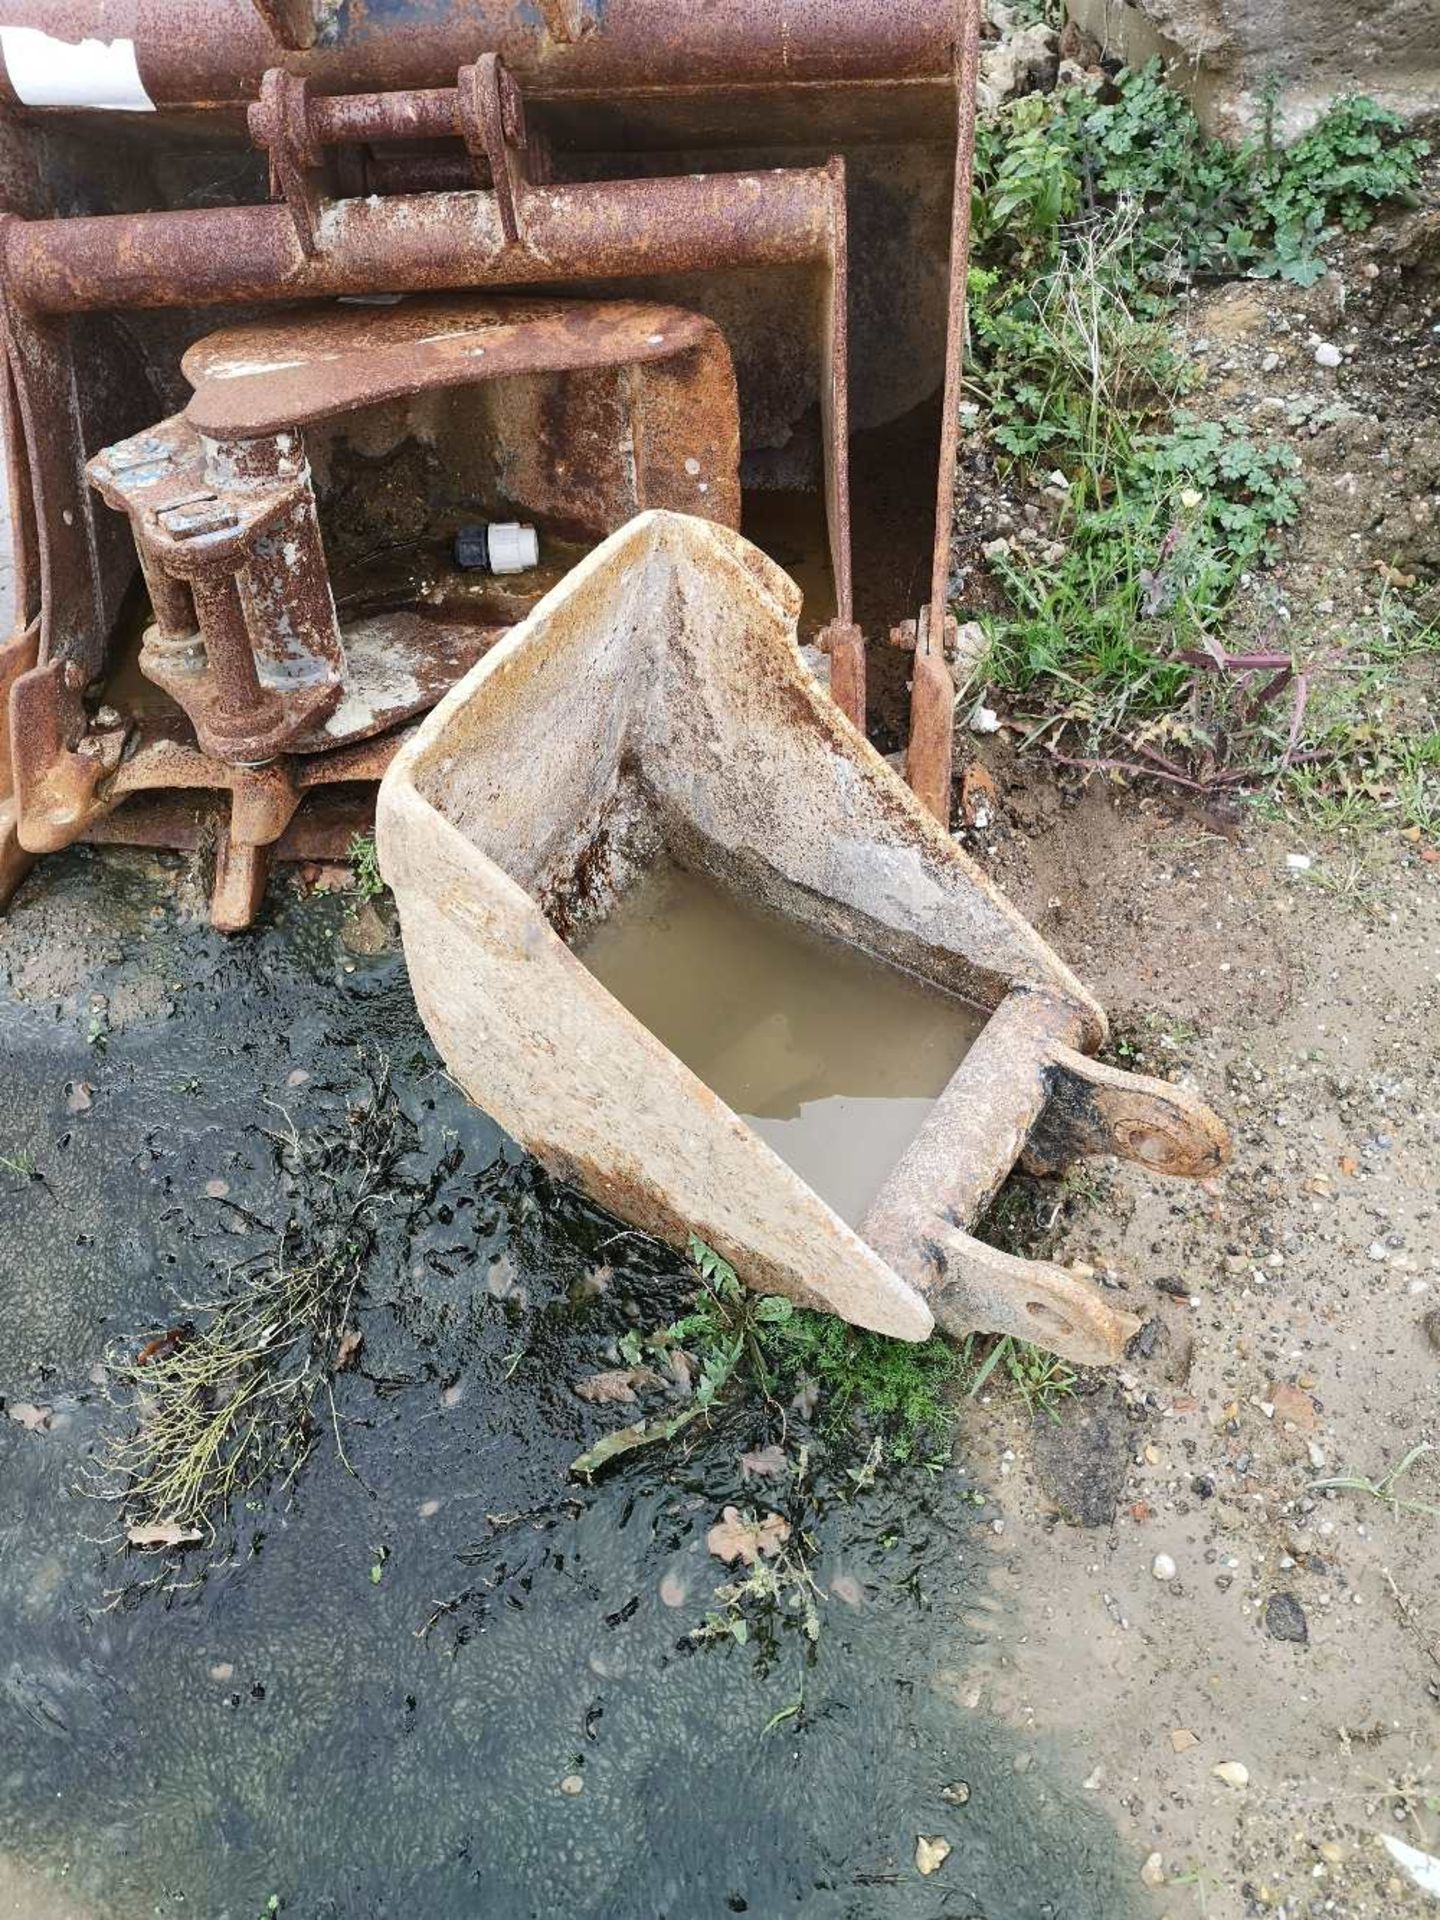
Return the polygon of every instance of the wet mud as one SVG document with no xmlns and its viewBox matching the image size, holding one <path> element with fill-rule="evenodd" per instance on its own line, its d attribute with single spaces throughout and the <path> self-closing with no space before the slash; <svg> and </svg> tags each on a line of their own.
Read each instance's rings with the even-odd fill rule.
<svg viewBox="0 0 1440 1920">
<path fill-rule="evenodd" d="M 602 1920 L 723 1915 L 1118 1920 L 1133 1909 L 1133 1878 L 1106 1821 L 1013 1729 L 958 1704 L 947 1679 L 968 1657 L 967 1605 L 992 1559 L 989 1516 L 963 1463 L 892 1471 L 849 1499 L 822 1484 L 802 1515 L 825 1605 L 816 1649 L 785 1622 L 745 1646 L 692 1641 L 724 1574 L 704 1540 L 724 1501 L 767 1503 L 736 1465 L 752 1434 L 746 1407 L 721 1415 L 695 1446 L 642 1453 L 590 1488 L 567 1478 L 569 1461 L 619 1419 L 572 1391 L 630 1328 L 673 1318 L 694 1284 L 683 1263 L 553 1184 L 445 1079 L 417 1020 L 399 952 L 353 953 L 344 902 L 275 890 L 257 933 L 227 942 L 193 913 L 182 868 L 170 859 L 80 852 L 44 863 L 0 927 L 0 1248 L 0 1390 L 5 1406 L 44 1408 L 48 1425 L 0 1417 L 0 1907 L 117 1920 L 173 1913 L 255 1920 L 273 1894 L 296 1917 L 567 1915 Z M 181 1556 L 174 1590 L 137 1587 L 155 1557 L 115 1554 L 113 1514 L 84 1490 L 118 1414 L 101 1371 L 107 1350 L 141 1344 L 276 1232 L 289 1206 L 281 1141 L 288 1125 L 343 1138 L 386 1067 L 405 1118 L 405 1149 L 363 1278 L 360 1363 L 333 1381 L 335 1402 L 292 1489 L 250 1497 L 215 1544 L 220 1564 L 191 1585 L 207 1555 Z M 929 1878 L 915 1864 L 917 1835 L 944 1837 L 954 1851 Z"/>
</svg>

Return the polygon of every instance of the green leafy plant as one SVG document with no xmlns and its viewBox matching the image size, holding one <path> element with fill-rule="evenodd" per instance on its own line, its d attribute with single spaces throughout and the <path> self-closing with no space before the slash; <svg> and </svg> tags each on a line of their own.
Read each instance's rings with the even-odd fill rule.
<svg viewBox="0 0 1440 1920">
<path fill-rule="evenodd" d="M 1109 99 L 1082 87 L 1015 100 L 977 137 L 968 385 L 970 403 L 1001 466 L 1059 500 L 1050 540 L 998 542 L 985 555 L 1007 605 L 989 616 L 988 678 L 1030 728 L 1024 737 L 1075 763 L 1207 789 L 1215 781 L 1263 790 L 1320 761 L 1351 761 L 1360 744 L 1339 703 L 1316 692 L 1323 671 L 1334 684 L 1337 655 L 1333 634 L 1231 656 L 1220 638 L 1242 583 L 1267 566 L 1301 502 L 1298 463 L 1289 447 L 1183 411 L 1188 369 L 1171 345 L 1173 291 L 1198 273 L 1316 276 L 1328 234 L 1365 225 L 1384 202 L 1412 194 L 1426 149 L 1388 112 L 1363 99 L 1345 99 L 1288 150 L 1275 141 L 1273 91 L 1261 133 L 1234 150 L 1208 138 L 1155 64 L 1120 76 Z M 1427 752 L 1387 766 L 1407 818 L 1428 820 L 1436 792 Z"/>
<path fill-rule="evenodd" d="M 1306 134 L 1286 148 L 1275 137 L 1276 88 L 1267 88 L 1261 132 L 1232 148 L 1205 135 L 1186 100 L 1165 84 L 1159 61 L 1118 76 L 1115 99 L 1099 103 L 1078 89 L 1056 97 L 1052 134 L 1097 203 L 1131 200 L 1144 210 L 1145 253 L 1152 271 L 1280 276 L 1308 284 L 1324 272 L 1321 245 L 1334 230 L 1358 231 L 1368 225 L 1381 205 L 1413 195 L 1429 144 L 1406 133 L 1399 117 L 1362 96 L 1341 99 Z"/>
<path fill-rule="evenodd" d="M 574 1461 L 571 1471 L 585 1478 L 635 1448 L 675 1438 L 697 1420 L 708 1418 L 728 1391 L 746 1384 L 773 1402 L 805 1389 L 815 1399 L 817 1419 L 832 1434 L 857 1414 L 895 1461 L 912 1460 L 925 1437 L 944 1438 L 954 1417 L 944 1390 L 961 1372 L 954 1349 L 940 1336 L 919 1344 L 893 1340 L 855 1328 L 833 1316 L 797 1309 L 782 1297 L 749 1293 L 727 1261 L 693 1235 L 689 1250 L 701 1283 L 692 1312 L 649 1335 L 630 1332 L 618 1343 L 620 1356 L 632 1367 L 679 1349 L 695 1356 L 695 1381 L 688 1403 L 677 1411 L 638 1421 L 606 1436 Z"/>
</svg>

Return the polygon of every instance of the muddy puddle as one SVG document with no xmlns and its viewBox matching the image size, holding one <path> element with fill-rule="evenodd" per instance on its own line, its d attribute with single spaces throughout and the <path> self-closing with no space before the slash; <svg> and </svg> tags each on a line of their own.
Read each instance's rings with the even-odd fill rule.
<svg viewBox="0 0 1440 1920">
<path fill-rule="evenodd" d="M 730 1106 L 849 1223 L 858 1223 L 984 1024 L 982 1013 L 883 962 L 758 906 L 693 871 L 664 861 L 648 869 L 577 946 L 581 958 L 607 989 Z"/>
<path fill-rule="evenodd" d="M 588 1487 L 567 1477 L 574 1455 L 634 1411 L 582 1401 L 571 1383 L 614 1362 L 621 1338 L 682 1312 L 695 1282 L 686 1265 L 553 1184 L 445 1079 L 418 1023 L 398 951 L 363 959 L 345 946 L 346 906 L 276 890 L 258 932 L 229 942 L 177 910 L 170 861 L 77 852 L 43 864 L 0 929 L 0 1247 L 0 1395 L 45 1417 L 0 1423 L 0 1913 L 256 1920 L 274 1894 L 286 1915 L 691 1920 L 703 1915 L 1121 1920 L 1134 1877 L 1094 1807 L 1067 1793 L 1035 1741 L 960 1705 L 952 1678 L 972 1650 L 963 1615 L 996 1545 L 965 1464 L 887 1469 L 861 1489 L 844 1472 L 844 1433 L 789 1410 L 785 1445 L 814 1449 L 803 1494 L 744 1483 L 738 1456 L 777 1430 L 752 1402 L 722 1414 L 691 1446 L 648 1450 Z M 207 1577 L 148 1593 L 112 1546 L 113 1516 L 85 1492 L 117 1419 L 102 1364 L 174 1322 L 177 1298 L 207 1294 L 298 1211 L 343 1207 L 365 1111 L 388 1070 L 401 1141 L 356 1305 L 364 1342 L 289 1493 L 256 1488 L 219 1533 Z M 745 1645 L 693 1641 L 724 1575 L 704 1539 L 724 1506 L 780 1503 L 808 1541 L 823 1623 L 815 1646 L 783 1620 Z M 337 1143 L 328 1179 L 295 1191 L 290 1128 Z M 914 1867 L 917 1834 L 945 1837 L 954 1852 L 930 1879 Z"/>
</svg>

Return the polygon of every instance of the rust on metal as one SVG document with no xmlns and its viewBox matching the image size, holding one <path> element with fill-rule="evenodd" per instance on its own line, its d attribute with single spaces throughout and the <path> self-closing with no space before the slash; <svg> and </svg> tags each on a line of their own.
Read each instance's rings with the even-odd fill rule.
<svg viewBox="0 0 1440 1920">
<path fill-rule="evenodd" d="M 305 791 L 326 781 L 374 779 L 381 761 L 357 762 L 351 749 L 428 708 L 559 576 L 568 560 L 638 510 L 657 503 L 739 523 L 739 435 L 734 375 L 723 337 L 709 320 L 660 303 L 487 299 L 475 295 L 385 307 L 319 307 L 223 330 L 194 344 L 182 361 L 194 390 L 185 412 L 97 454 L 88 465 L 92 483 L 130 518 L 155 617 L 137 657 L 138 672 L 168 698 L 151 712 L 107 688 L 93 715 L 80 699 L 89 675 L 27 654 L 16 672 L 15 840 L 20 850 L 48 851 L 95 830 L 103 815 L 157 789 L 228 788 L 232 801 L 215 897 L 216 924 L 243 926 L 265 880 L 264 848 L 280 841 Z M 422 581 L 366 569 L 363 556 L 333 572 L 321 530 L 331 492 L 346 506 L 336 551 L 351 549 L 374 515 L 377 532 L 422 539 L 435 486 L 472 500 L 522 499 L 555 535 L 556 555 L 529 580 L 487 583 L 430 566 Z M 375 493 L 364 464 L 377 433 L 392 455 L 414 446 L 429 481 L 398 499 Z M 452 397 L 439 429 L 428 411 L 438 393 Z M 346 486 L 358 452 L 359 495 Z M 311 451 L 325 467 L 318 491 Z"/>
<path fill-rule="evenodd" d="M 741 0 L 727 0 L 722 31 L 707 0 L 549 0 L 533 9 L 507 0 L 431 0 L 386 14 L 352 2 L 338 31 L 286 60 L 324 92 L 396 90 L 440 84 L 483 48 L 498 51 L 527 87 L 549 96 L 604 96 L 661 89 L 726 93 L 762 86 L 784 96 L 815 87 L 931 89 L 913 111 L 931 111 L 935 92 L 952 84 L 954 54 L 968 9 L 964 0 Z M 252 102 L 277 53 L 276 33 L 254 0 L 128 0 L 125 31 L 133 37 L 140 78 L 156 106 L 211 108 Z M 47 31 L 70 42 L 113 36 L 114 0 L 44 0 Z M 0 23 L 33 24 L 35 0 L 0 0 Z M 268 0 L 290 14 L 301 0 Z"/>
<path fill-rule="evenodd" d="M 302 51 L 314 45 L 317 35 L 314 0 L 252 0 L 255 11 L 280 47 L 294 51 Z"/>
<path fill-rule="evenodd" d="M 132 25 L 141 81 L 158 107 L 245 108 L 250 137 L 269 165 L 272 202 L 5 221 L 0 243 L 9 361 L 21 431 L 10 454 L 37 529 L 39 669 L 63 663 L 18 697 L 33 723 L 21 787 L 50 793 L 36 842 L 93 819 L 111 780 L 111 743 L 97 752 L 83 697 L 102 672 L 124 582 L 123 557 L 85 498 L 87 369 L 77 363 L 77 326 L 86 314 L 479 288 L 582 287 L 671 276 L 737 275 L 738 297 L 707 290 L 708 309 L 746 354 L 741 419 L 763 419 L 762 445 L 779 445 L 768 392 L 749 386 L 759 333 L 744 316 L 756 275 L 808 274 L 814 289 L 814 382 L 835 616 L 826 644 L 834 693 L 857 726 L 865 726 L 865 638 L 854 619 L 849 492 L 850 270 L 845 163 L 674 171 L 640 161 L 624 178 L 629 148 L 749 136 L 754 145 L 907 138 L 947 174 L 952 207 L 940 493 L 953 452 L 976 28 L 976 0 L 857 0 L 841 10 L 814 0 L 734 0 L 722 36 L 704 6 L 637 0 L 552 0 L 534 12 L 489 0 L 433 0 L 419 22 L 370 19 L 362 6 L 323 17 L 297 0 L 227 0 L 191 10 L 136 0 Z M 328 605 L 315 516 L 300 486 L 214 487 L 213 459 L 176 447 L 164 513 L 153 512 L 136 542 L 157 618 L 145 668 L 189 714 L 206 749 L 232 760 L 335 746 L 346 608 Z M 918 670 L 910 763 L 918 771 L 939 753 L 940 659 Z M 457 668 L 455 656 L 416 671 L 417 704 L 363 702 L 373 731 L 419 709 Z M 635 409 L 645 429 L 635 460 L 656 478 L 676 412 L 658 405 Z M 102 24 L 89 0 L 55 0 L 56 31 L 79 37 Z M 298 671 L 283 676 L 265 642 L 292 616 L 300 628 Z M 253 562 L 266 543 L 299 556 L 288 579 Z M 808 391 L 773 352 L 791 419 Z M 935 556 L 949 549 L 949 499 L 935 525 Z M 130 510 L 123 480 L 96 471 L 110 498 Z M 407 356 L 404 343 L 375 350 L 394 371 Z M 599 168 L 572 155 L 616 146 Z M 566 177 L 555 179 L 551 145 L 564 145 Z M 647 500 L 687 505 L 655 482 Z M 572 496 L 582 497 L 587 473 L 573 462 Z M 304 378 L 325 386 L 314 356 Z M 713 499 L 698 509 L 731 519 Z"/>
</svg>

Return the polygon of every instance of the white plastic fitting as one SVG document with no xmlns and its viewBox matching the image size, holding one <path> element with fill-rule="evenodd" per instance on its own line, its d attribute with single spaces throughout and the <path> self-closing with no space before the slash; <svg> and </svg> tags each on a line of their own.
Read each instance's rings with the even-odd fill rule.
<svg viewBox="0 0 1440 1920">
<path fill-rule="evenodd" d="M 535 526 L 514 522 L 489 524 L 487 531 L 488 550 L 490 570 L 497 575 L 517 573 L 533 568 L 538 564 L 538 538 Z"/>
</svg>

